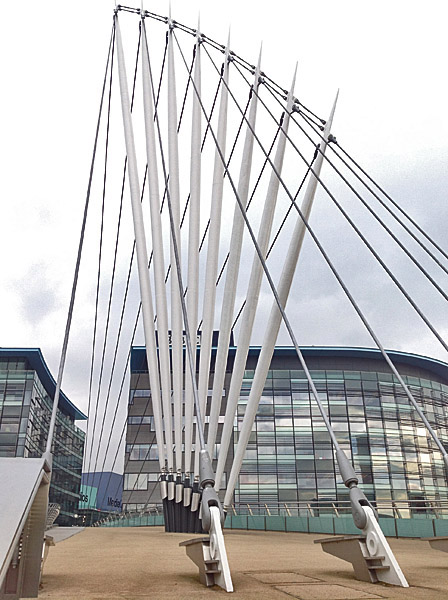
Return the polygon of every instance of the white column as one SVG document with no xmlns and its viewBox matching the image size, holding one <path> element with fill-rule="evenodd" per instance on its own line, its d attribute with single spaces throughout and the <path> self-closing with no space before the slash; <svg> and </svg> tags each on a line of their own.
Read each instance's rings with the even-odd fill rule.
<svg viewBox="0 0 448 600">
<path fill-rule="evenodd" d="M 221 157 L 225 155 L 227 121 L 229 62 L 229 41 L 225 52 L 223 80 L 221 90 L 217 132 L 217 145 L 220 150 L 216 149 L 215 154 L 212 187 L 212 193 L 209 228 L 203 306 L 201 342 L 199 367 L 198 391 L 201 409 L 201 413 L 205 418 L 205 412 L 209 381 L 212 340 L 215 309 L 216 289 L 216 284 L 218 265 L 224 175 L 225 166 Z M 193 472 L 198 473 L 199 459 L 198 437 L 196 435 L 195 467 Z"/>
<path fill-rule="evenodd" d="M 229 347 L 234 311 L 244 229 L 244 222 L 240 208 L 236 202 L 235 206 L 229 256 L 226 269 L 226 276 L 219 330 L 218 348 L 215 363 L 215 368 L 208 434 L 207 445 L 210 454 L 212 457 L 214 448 L 218 426 L 218 420 L 221 406 Z M 255 72 L 252 97 L 250 103 L 247 126 L 240 170 L 237 192 L 242 204 L 246 209 L 248 195 L 253 153 L 254 137 L 252 132 L 255 128 L 258 99 L 258 92 L 260 73 L 261 50 L 259 60 Z"/>
<path fill-rule="evenodd" d="M 163 431 L 160 395 L 160 386 L 154 324 L 154 315 L 148 267 L 148 258 L 142 208 L 140 200 L 140 190 L 129 97 L 124 57 L 119 23 L 117 18 L 116 26 L 117 58 L 124 131 L 128 165 L 128 172 L 133 218 L 141 299 L 146 352 L 148 366 L 157 443 L 158 447 L 159 463 L 162 471 L 165 467 L 165 454 L 163 442 Z"/>
<path fill-rule="evenodd" d="M 215 488 L 219 489 L 233 429 L 234 418 L 237 406 L 249 348 L 250 342 L 259 296 L 263 274 L 263 269 L 257 254 L 255 252 L 247 293 L 245 307 L 241 319 L 241 326 L 238 338 L 237 350 L 234 362 L 229 392 L 227 402 L 226 411 L 217 466 Z M 257 240 L 259 246 L 264 257 L 267 253 L 279 188 L 279 178 L 277 174 L 281 174 L 286 146 L 286 136 L 289 126 L 290 116 L 294 102 L 293 94 L 296 75 L 295 71 L 291 88 L 287 100 L 287 104 L 273 162 L 276 172 L 272 169 Z"/>
<path fill-rule="evenodd" d="M 238 438 L 238 443 L 227 485 L 224 503 L 226 506 L 232 502 L 233 493 L 247 446 L 270 365 L 282 319 L 281 313 L 275 300 L 274 300 L 265 334 L 252 385 L 241 429 Z M 285 308 L 306 230 L 303 220 L 298 214 L 297 220 L 283 268 L 278 288 L 279 299 L 283 308 Z M 311 173 L 310 178 L 305 194 L 301 210 L 307 222 L 309 218 L 323 161 L 323 153 L 326 148 L 325 144 L 315 161 L 313 168 L 315 174 Z M 324 140 L 328 139 L 336 105 L 337 96 L 323 134 Z"/>
<path fill-rule="evenodd" d="M 171 394 L 170 362 L 168 340 L 168 318 L 165 279 L 165 267 L 160 209 L 160 199 L 157 160 L 156 142 L 154 124 L 153 83 L 149 60 L 145 25 L 142 19 L 142 74 L 146 143 L 148 171 L 148 183 L 150 206 L 154 269 L 155 294 L 157 314 L 157 329 L 159 352 L 160 373 L 162 393 L 162 402 L 165 415 L 165 431 L 169 430 L 171 426 L 171 419 L 167 419 L 166 415 L 170 413 Z M 169 450 L 172 446 L 170 442 L 168 449 L 168 469 L 173 467 L 172 454 Z"/>
<path fill-rule="evenodd" d="M 198 321 L 198 297 L 199 263 L 200 225 L 201 175 L 201 107 L 199 99 L 201 94 L 201 54 L 200 29 L 198 22 L 195 63 L 193 79 L 194 86 L 192 109 L 190 179 L 189 224 L 188 255 L 188 288 L 186 300 L 193 354 L 193 372 L 196 372 L 197 337 Z M 185 472 L 189 473 L 191 469 L 193 426 L 194 407 L 193 390 L 191 378 L 186 372 L 185 389 Z"/>
<path fill-rule="evenodd" d="M 171 266 L 171 320 L 172 342 L 172 382 L 174 413 L 176 455 L 176 470 L 182 471 L 182 402 L 183 380 L 183 329 L 180 294 L 184 292 L 180 288 L 175 266 L 176 262 L 172 236 L 171 238 L 170 252 Z M 177 107 L 175 73 L 173 46 L 174 42 L 172 30 L 172 22 L 170 18 L 169 24 L 170 28 L 168 50 L 168 143 L 169 165 L 169 192 L 174 222 L 175 236 L 180 259 L 181 254 L 180 231 L 180 208 L 178 143 L 177 124 Z"/>
</svg>

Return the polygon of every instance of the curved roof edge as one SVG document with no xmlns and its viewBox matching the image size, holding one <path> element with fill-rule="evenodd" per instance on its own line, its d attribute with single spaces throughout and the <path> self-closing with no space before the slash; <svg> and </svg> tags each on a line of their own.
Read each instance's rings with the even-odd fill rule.
<svg viewBox="0 0 448 600">
<path fill-rule="evenodd" d="M 379 349 L 375 348 L 334 346 L 300 346 L 303 356 L 312 358 L 313 356 L 330 357 L 366 358 L 384 361 L 383 357 Z M 421 368 L 433 373 L 448 382 L 448 364 L 435 358 L 394 350 L 385 350 L 391 359 L 395 362 Z M 144 354 L 145 346 L 133 346 L 131 356 L 131 372 L 141 367 L 141 360 L 147 360 Z M 277 355 L 284 353 L 286 355 L 295 354 L 295 350 L 293 346 L 276 346 L 275 351 Z M 254 356 L 260 352 L 260 346 L 251 346 L 249 352 Z M 235 347 L 229 347 L 229 353 L 235 352 Z M 139 353 L 140 357 L 136 358 Z"/>
<path fill-rule="evenodd" d="M 301 346 L 301 351 L 305 357 L 311 357 L 316 356 L 329 357 L 364 358 L 385 361 L 379 349 L 375 348 L 334 346 Z M 394 350 L 385 350 L 392 360 L 404 364 L 425 369 L 448 381 L 448 364 L 437 359 L 421 355 Z M 276 346 L 275 351 L 277 353 L 286 352 L 284 354 L 295 353 L 294 347 L 290 346 Z M 260 348 L 251 346 L 251 351 Z"/>
<path fill-rule="evenodd" d="M 56 383 L 45 361 L 40 348 L 0 348 L 0 357 L 12 357 L 19 358 L 23 357 L 27 359 L 32 369 L 36 371 L 41 382 L 50 397 L 54 399 Z M 86 420 L 87 416 L 76 407 L 61 390 L 59 400 L 59 408 L 65 413 L 70 415 L 76 420 Z"/>
</svg>

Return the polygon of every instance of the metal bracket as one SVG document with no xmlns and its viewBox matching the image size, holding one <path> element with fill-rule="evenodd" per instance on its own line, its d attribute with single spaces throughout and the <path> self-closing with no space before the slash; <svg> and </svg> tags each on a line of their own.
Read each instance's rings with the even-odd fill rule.
<svg viewBox="0 0 448 600">
<path fill-rule="evenodd" d="M 220 512 L 217 506 L 210 506 L 210 533 L 209 537 L 201 538 L 196 538 L 179 543 L 180 546 L 185 546 L 187 555 L 199 568 L 199 576 L 201 583 L 207 586 L 217 585 L 229 592 L 233 592 L 233 585 L 230 572 L 221 524 Z"/>
<path fill-rule="evenodd" d="M 366 525 L 362 530 L 363 535 L 334 537 L 314 541 L 321 544 L 324 551 L 352 564 L 357 579 L 374 583 L 381 582 L 403 587 L 410 587 L 381 529 L 373 511 L 368 505 L 360 507 L 365 514 Z"/>
</svg>

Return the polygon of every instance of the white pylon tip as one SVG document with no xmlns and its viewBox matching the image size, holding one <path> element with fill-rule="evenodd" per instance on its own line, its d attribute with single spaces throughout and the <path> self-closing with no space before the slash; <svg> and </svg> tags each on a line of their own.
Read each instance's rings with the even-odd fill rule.
<svg viewBox="0 0 448 600">
<path fill-rule="evenodd" d="M 338 87 L 334 101 L 330 117 L 331 121 L 332 120 L 334 115 L 337 103 L 338 102 L 339 92 L 340 91 Z"/>
<path fill-rule="evenodd" d="M 198 12 L 197 28 L 196 32 L 196 36 L 197 40 L 201 37 L 200 30 L 200 12 Z"/>
<path fill-rule="evenodd" d="M 294 97 L 294 91 L 296 79 L 297 72 L 298 66 L 298 62 L 296 62 L 292 81 L 290 89 L 288 96 L 288 100 L 291 101 L 293 101 Z"/>
<path fill-rule="evenodd" d="M 230 26 L 229 26 L 227 43 L 225 49 L 225 60 L 228 61 L 230 54 L 230 36 L 231 30 Z"/>
<path fill-rule="evenodd" d="M 259 55 L 258 57 L 257 70 L 260 71 L 261 65 L 261 61 L 263 46 L 263 41 L 261 41 L 260 46 Z"/>
</svg>

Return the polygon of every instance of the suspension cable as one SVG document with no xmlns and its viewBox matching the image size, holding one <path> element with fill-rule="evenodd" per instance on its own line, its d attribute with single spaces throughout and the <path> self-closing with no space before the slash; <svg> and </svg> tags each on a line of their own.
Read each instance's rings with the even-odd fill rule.
<svg viewBox="0 0 448 600">
<path fill-rule="evenodd" d="M 376 335 L 336 269 L 323 248 L 316 235 L 293 198 L 291 194 L 271 160 L 269 161 L 271 166 L 294 206 L 303 222 L 313 239 L 355 310 L 382 354 L 392 371 L 398 379 L 408 398 L 416 410 L 442 453 L 446 467 L 448 468 L 448 455 L 443 445 L 429 423 L 425 415 L 414 398 L 401 376 Z M 313 169 L 310 169 L 316 179 L 333 199 L 334 197 Z M 278 295 L 274 288 L 272 290 L 281 314 L 289 333 L 289 329 L 283 316 L 285 311 L 277 301 Z M 266 154 L 266 151 L 262 145 L 256 133 L 252 128 L 252 133 L 257 141 L 262 151 Z M 290 140 L 296 151 L 305 163 L 308 164 L 295 144 Z M 230 89 L 228 90 L 241 113 L 242 110 Z M 267 266 L 265 272 L 269 282 Z M 320 401 L 316 398 L 318 405 L 320 409 Z M 239 200 L 237 194 L 235 194 L 237 201 Z M 295 337 L 290 339 L 292 339 L 294 344 Z M 327 416 L 325 414 L 324 423 Z M 231 180 L 230 173 L 229 180 Z M 308 371 L 304 369 L 305 373 Z"/>
<path fill-rule="evenodd" d="M 344 152 L 337 139 L 333 137 L 330 147 L 332 151 L 347 168 L 362 184 L 369 192 L 383 207 L 403 228 L 414 240 L 433 260 L 444 272 L 448 274 L 448 269 L 439 259 L 422 241 L 391 208 L 368 184 L 346 160 L 336 151 L 335 146 Z M 401 212 L 412 222 L 412 220 L 403 208 L 399 207 Z M 320 137 L 322 137 L 315 127 L 311 126 L 314 132 Z M 353 158 L 347 155 L 352 162 L 360 169 L 359 165 L 355 162 Z M 421 232 L 433 243 L 432 239 L 423 231 Z M 303 119 L 304 115 L 298 110 Z M 298 125 L 295 119 L 292 120 Z M 385 192 L 381 192 L 386 196 Z M 413 225 L 417 227 L 417 223 Z"/>
<path fill-rule="evenodd" d="M 430 282 L 445 299 L 448 300 L 448 296 L 445 292 L 403 243 L 398 238 L 381 218 L 369 205 L 365 200 L 329 158 L 319 149 L 319 151 L 324 157 L 328 163 L 358 199 L 385 230 L 390 236 Z M 313 141 L 311 137 L 298 122 L 294 120 L 299 128 L 310 141 Z M 443 270 L 448 274 L 448 270 L 439 263 Z M 431 256 L 433 255 L 427 250 Z M 381 204 L 383 204 L 380 199 Z"/>
<path fill-rule="evenodd" d="M 106 182 L 106 173 L 108 150 L 110 110 L 112 83 L 112 67 L 111 69 L 109 91 L 108 119 L 106 139 L 105 163 L 104 167 L 102 216 L 100 238 L 100 249 L 97 280 L 97 289 L 95 313 L 94 342 L 93 340 L 91 371 L 91 377 L 89 389 L 89 402 L 90 404 L 91 389 L 93 373 L 93 366 L 95 355 L 96 338 L 100 282 L 103 230 L 104 209 Z M 87 472 L 90 473 L 90 470 L 96 426 L 100 392 L 108 327 L 105 332 L 102 361 L 99 381 L 98 385 L 93 426 L 91 430 L 90 441 L 90 448 Z M 136 80 L 141 42 L 141 36 L 139 33 L 135 62 L 131 104 L 131 112 L 133 108 Z M 121 196 L 120 199 L 120 218 L 121 216 L 121 209 L 124 193 L 124 183 L 127 167 L 127 158 L 126 156 L 124 167 Z M 115 252 L 117 252 L 119 229 L 117 231 L 117 240 Z M 109 301 L 108 321 L 109 323 L 111 295 Z M 104 425 L 105 413 L 104 410 L 102 429 Z M 112 56 L 111 67 L 113 66 L 113 54 Z M 99 443 L 97 449 L 97 457 L 99 450 Z M 114 261 L 114 274 L 115 272 L 115 259 Z M 114 31 L 115 29 L 115 19 L 114 21 Z M 110 293 L 112 295 L 112 285 Z M 116 47 L 113 45 L 112 50 Z"/>
<path fill-rule="evenodd" d="M 425 315 L 385 263 L 373 247 L 359 229 L 331 192 L 328 187 L 316 173 L 311 168 L 311 171 L 327 194 L 343 215 L 372 254 L 389 276 L 403 295 L 439 341 L 444 348 L 448 351 L 448 345 L 443 339 Z M 286 134 L 287 138 L 303 162 L 308 166 L 308 162 L 291 138 Z M 260 97 L 260 101 L 273 119 L 275 117 Z M 237 102 L 232 92 L 229 91 L 240 112 L 242 111 Z M 290 197 L 291 195 L 282 179 L 280 178 L 282 185 Z M 259 145 L 261 148 L 261 143 L 254 132 Z M 211 61 L 213 61 L 207 51 L 206 52 L 209 56 Z"/>
<path fill-rule="evenodd" d="M 89 387 L 89 402 L 91 396 L 92 388 L 96 341 L 100 288 L 103 247 L 104 227 L 106 192 L 109 148 L 111 101 L 113 78 L 114 50 L 115 45 L 113 44 L 112 51 L 110 75 L 108 101 L 106 132 L 102 195 L 100 235 L 98 263 L 95 307 L 94 330 L 92 352 L 92 358 Z M 101 362 L 100 374 L 97 391 L 97 396 L 95 406 L 95 414 L 93 426 L 93 432 L 95 431 L 99 401 L 102 375 L 104 364 L 106 344 L 109 324 L 113 284 L 115 276 L 115 271 L 119 230 L 121 215 L 121 207 L 122 203 L 120 201 L 120 207 L 116 241 L 114 261 L 112 277 L 110 288 L 109 301 Z M 93 436 L 92 434 L 87 472 L 90 472 L 91 461 L 93 448 Z M 94 471 L 95 471 L 99 448 L 101 442 L 104 423 L 103 419 L 100 438 L 97 447 L 97 451 Z M 107 404 L 103 412 L 106 412 Z"/>
<path fill-rule="evenodd" d="M 110 59 L 113 41 L 115 36 L 115 21 L 114 19 L 111 35 L 101 96 L 93 149 L 87 190 L 79 243 L 71 294 L 62 349 L 53 403 L 52 411 L 47 438 L 45 453 L 47 455 L 51 453 L 52 444 L 61 387 L 70 332 L 80 266 L 90 197 L 96 154 L 100 126 L 105 92 Z"/>
</svg>

